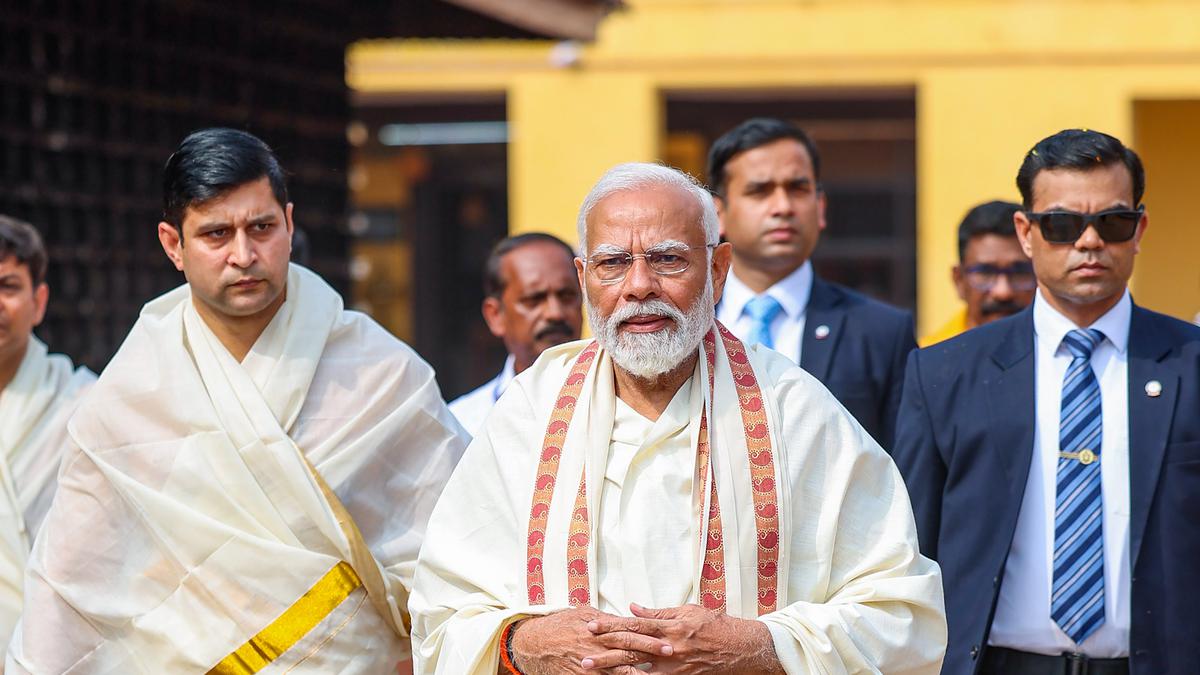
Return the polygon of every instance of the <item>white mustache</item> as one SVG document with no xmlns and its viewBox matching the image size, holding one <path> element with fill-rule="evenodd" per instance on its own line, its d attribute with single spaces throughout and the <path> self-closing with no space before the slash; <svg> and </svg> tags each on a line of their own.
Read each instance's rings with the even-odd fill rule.
<svg viewBox="0 0 1200 675">
<path fill-rule="evenodd" d="M 685 319 L 685 313 L 661 299 L 654 299 L 646 301 L 626 304 L 616 309 L 608 319 L 612 322 L 619 323 L 627 321 L 636 317 L 649 316 L 660 316 L 672 319 L 678 324 Z"/>
</svg>

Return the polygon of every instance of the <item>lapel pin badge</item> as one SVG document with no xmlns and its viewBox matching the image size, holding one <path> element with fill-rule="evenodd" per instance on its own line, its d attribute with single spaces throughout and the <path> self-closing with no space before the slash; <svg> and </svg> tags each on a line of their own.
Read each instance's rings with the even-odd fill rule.
<svg viewBox="0 0 1200 675">
<path fill-rule="evenodd" d="M 1163 388 L 1161 383 L 1156 380 L 1151 380 L 1146 383 L 1145 388 L 1146 395 L 1152 398 L 1158 397 L 1161 395 Z"/>
<path fill-rule="evenodd" d="M 827 338 L 830 333 L 830 329 L 828 325 L 823 324 L 816 327 L 814 331 L 814 335 L 817 340 L 823 340 Z"/>
</svg>

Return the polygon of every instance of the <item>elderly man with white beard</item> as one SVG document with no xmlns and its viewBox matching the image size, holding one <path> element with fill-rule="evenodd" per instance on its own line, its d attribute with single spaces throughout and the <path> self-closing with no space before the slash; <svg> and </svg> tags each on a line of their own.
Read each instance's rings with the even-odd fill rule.
<svg viewBox="0 0 1200 675">
<path fill-rule="evenodd" d="M 578 219 L 581 254 L 576 265 L 596 339 L 553 347 L 513 382 L 468 450 L 435 507 L 418 563 L 411 603 L 415 661 L 418 673 L 826 673 L 849 672 L 937 673 L 947 637 L 937 564 L 920 555 L 906 489 L 890 458 L 817 380 L 774 351 L 746 346 L 713 318 L 731 258 L 730 245 L 718 243 L 716 214 L 709 194 L 685 174 L 654 164 L 624 164 L 611 169 L 585 198 Z"/>
</svg>

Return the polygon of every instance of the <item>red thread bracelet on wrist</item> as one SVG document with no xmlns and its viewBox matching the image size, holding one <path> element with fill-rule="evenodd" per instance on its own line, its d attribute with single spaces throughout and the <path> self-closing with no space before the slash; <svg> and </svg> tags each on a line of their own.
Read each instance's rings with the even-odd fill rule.
<svg viewBox="0 0 1200 675">
<path fill-rule="evenodd" d="M 512 630 L 517 622 L 512 622 L 505 627 L 500 637 L 500 660 L 506 671 L 511 675 L 523 675 L 513 662 L 509 655 L 509 649 Z"/>
</svg>

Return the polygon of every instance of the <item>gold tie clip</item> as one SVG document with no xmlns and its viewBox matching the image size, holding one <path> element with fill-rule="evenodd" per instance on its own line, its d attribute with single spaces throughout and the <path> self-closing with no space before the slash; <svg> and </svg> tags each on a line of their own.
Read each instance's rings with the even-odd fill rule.
<svg viewBox="0 0 1200 675">
<path fill-rule="evenodd" d="M 1059 452 L 1059 457 L 1066 459 L 1077 460 L 1084 465 L 1088 465 L 1098 460 L 1099 456 L 1090 449 L 1085 448 L 1077 452 Z"/>
</svg>

